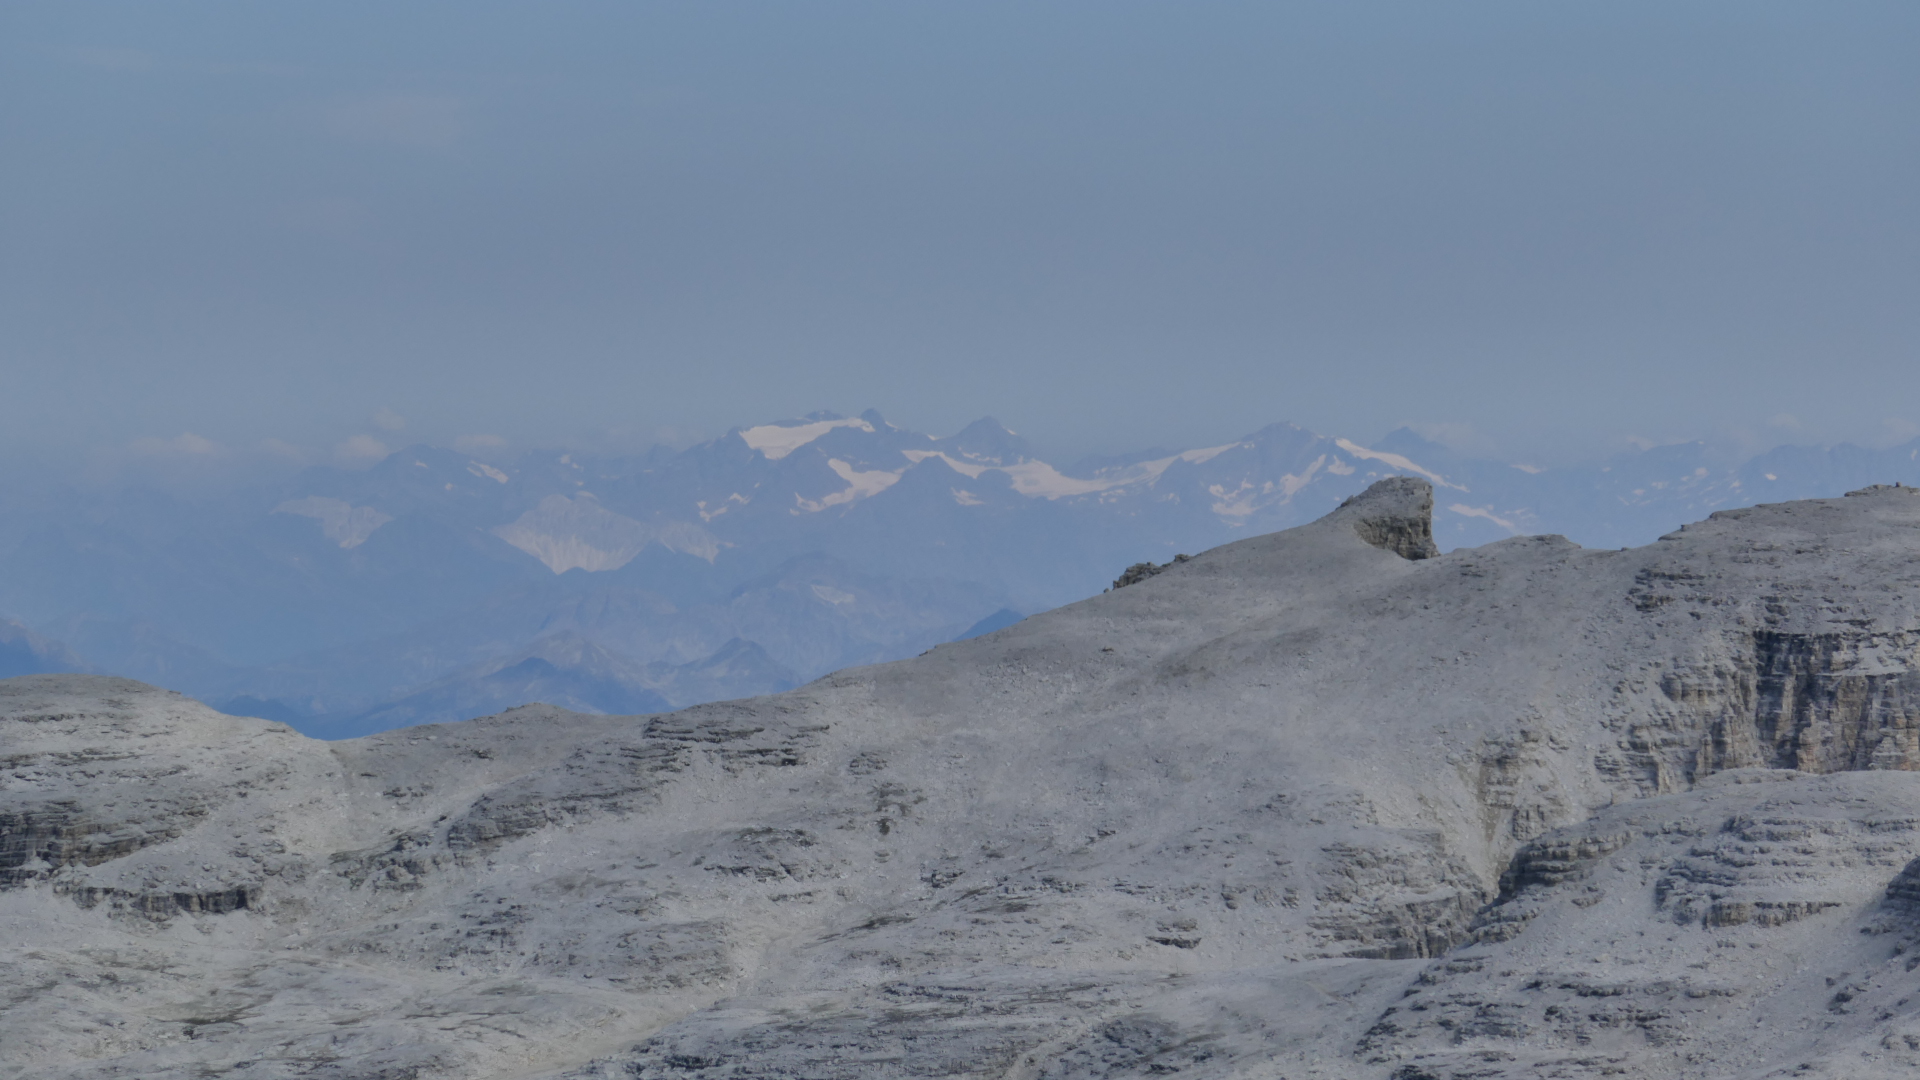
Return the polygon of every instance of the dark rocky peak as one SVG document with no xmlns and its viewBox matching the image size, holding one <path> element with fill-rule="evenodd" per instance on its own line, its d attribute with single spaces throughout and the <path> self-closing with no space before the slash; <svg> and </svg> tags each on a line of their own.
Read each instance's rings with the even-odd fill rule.
<svg viewBox="0 0 1920 1080">
<path fill-rule="evenodd" d="M 1410 428 L 1403 426 L 1389 433 L 1377 441 L 1366 444 L 1373 450 L 1402 455 L 1427 465 L 1432 460 L 1455 458 L 1460 456 L 1449 448 L 1421 435 Z"/>
<path fill-rule="evenodd" d="M 934 446 L 941 451 L 965 460 L 1004 465 L 1016 464 L 1031 458 L 1032 452 L 1026 441 L 991 417 L 985 417 L 974 422 L 955 435 L 935 441 Z"/>
<path fill-rule="evenodd" d="M 1149 561 L 1131 565 L 1113 582 L 1108 591 L 1121 588 L 1138 583 L 1167 570 L 1178 564 L 1190 561 L 1192 556 L 1185 554 L 1177 554 L 1172 561 L 1165 564 L 1155 564 Z"/>
<path fill-rule="evenodd" d="M 1430 558 L 1440 554 L 1432 533 L 1433 488 L 1425 479 L 1400 476 L 1380 480 L 1361 493 L 1348 499 L 1324 520 L 1347 523 L 1359 537 L 1369 544 L 1411 560 Z"/>
</svg>

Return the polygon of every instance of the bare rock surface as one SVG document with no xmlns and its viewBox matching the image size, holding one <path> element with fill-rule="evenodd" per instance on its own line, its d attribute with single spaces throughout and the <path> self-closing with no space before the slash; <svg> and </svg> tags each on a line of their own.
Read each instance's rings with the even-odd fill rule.
<svg viewBox="0 0 1920 1080">
<path fill-rule="evenodd" d="M 842 672 L 788 693 L 647 717 L 586 716 L 534 705 L 482 720 L 327 744 L 124 679 L 42 674 L 0 681 L 0 1078 L 482 1078 L 1225 1077 L 1353 1078 L 1913 1076 L 1920 1061 L 1920 497 L 1903 487 L 1725 513 L 1637 550 L 1594 552 L 1548 536 L 1435 555 L 1424 483 L 1395 479 L 1311 525 L 1214 549 L 1112 592 L 904 662 Z"/>
</svg>

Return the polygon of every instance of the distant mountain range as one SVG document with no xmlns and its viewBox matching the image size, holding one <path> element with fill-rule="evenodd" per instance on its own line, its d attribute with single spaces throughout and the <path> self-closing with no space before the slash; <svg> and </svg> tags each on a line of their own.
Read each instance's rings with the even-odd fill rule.
<svg viewBox="0 0 1920 1080">
<path fill-rule="evenodd" d="M 424 444 L 401 449 L 367 471 L 315 467 L 282 484 L 190 497 L 149 489 L 59 489 L 9 497 L 0 520 L 0 613 L 0 675 L 75 669 L 120 674 L 182 690 L 229 711 L 266 715 L 327 738 L 488 713 L 536 699 L 584 711 L 630 713 L 779 690 L 841 667 L 898 658 L 1099 592 L 1125 567 L 1311 521 L 1383 475 L 1421 475 L 1436 487 L 1436 536 L 1446 549 L 1527 533 L 1559 533 L 1589 547 L 1637 545 L 1716 509 L 1836 494 L 1871 483 L 1920 483 L 1920 440 L 1890 449 L 1780 447 L 1730 467 L 1698 442 L 1656 447 L 1570 468 L 1538 469 L 1464 456 L 1403 429 L 1369 446 L 1280 423 L 1228 443 L 1187 450 L 1157 449 L 1056 467 L 991 418 L 944 439 L 902 430 L 870 411 L 854 418 L 828 413 L 744 428 L 690 448 L 617 458 L 551 451 L 495 462 Z"/>
</svg>

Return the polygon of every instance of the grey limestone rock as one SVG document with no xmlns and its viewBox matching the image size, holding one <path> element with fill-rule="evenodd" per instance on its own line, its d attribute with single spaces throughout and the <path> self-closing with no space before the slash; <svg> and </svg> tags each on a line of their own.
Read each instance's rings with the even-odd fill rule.
<svg viewBox="0 0 1920 1080">
<path fill-rule="evenodd" d="M 1361 539 L 1374 546 L 1412 560 L 1432 558 L 1440 554 L 1432 532 L 1433 491 L 1430 484 L 1418 478 L 1401 476 L 1378 481 L 1363 492 L 1344 501 L 1331 517 L 1348 524 Z"/>
<path fill-rule="evenodd" d="M 38 674 L 0 682 L 0 1078 L 603 1078 L 1318 1078 L 1911 1076 L 1920 1068 L 1920 751 L 1920 502 L 1902 487 L 1724 513 L 1639 550 L 1591 551 L 1545 536 L 1432 555 L 1425 484 L 1396 478 L 1311 525 L 1217 548 L 1114 591 L 900 663 L 844 671 L 788 693 L 649 716 L 597 716 L 534 705 L 484 719 L 326 744 L 123 679 Z"/>
<path fill-rule="evenodd" d="M 1143 562 L 1130 565 L 1123 572 L 1112 584 L 1109 591 L 1138 583 L 1165 571 L 1176 565 L 1189 561 L 1193 556 L 1178 553 L 1173 560 L 1164 564 L 1155 564 L 1151 562 Z"/>
</svg>

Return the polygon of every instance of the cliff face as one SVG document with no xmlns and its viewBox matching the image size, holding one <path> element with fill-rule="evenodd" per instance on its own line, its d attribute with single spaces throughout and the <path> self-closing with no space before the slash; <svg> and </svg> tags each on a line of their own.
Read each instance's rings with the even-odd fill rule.
<svg viewBox="0 0 1920 1080">
<path fill-rule="evenodd" d="M 1711 558 L 1660 558 L 1639 569 L 1627 593 L 1645 625 L 1676 645 L 1668 662 L 1648 661 L 1635 691 L 1657 684 L 1658 697 L 1621 710 L 1653 717 L 1628 739 L 1640 790 L 1674 790 L 1713 772 L 1746 767 L 1787 768 L 1816 773 L 1869 769 L 1911 770 L 1920 764 L 1920 635 L 1914 631 L 1914 555 L 1904 532 L 1854 531 L 1847 505 L 1903 507 L 1914 501 L 1916 488 L 1878 488 L 1856 493 L 1845 502 L 1787 504 L 1725 513 L 1662 541 L 1681 556 L 1696 544 L 1711 545 Z M 1829 522 L 1836 530 L 1813 538 L 1807 531 Z"/>
<path fill-rule="evenodd" d="M 1660 688 L 1704 735 L 1694 771 L 1696 775 L 1742 767 L 1786 768 L 1818 773 L 1865 769 L 1913 769 L 1920 758 L 1920 673 L 1907 666 L 1920 644 L 1920 639 L 1909 633 L 1794 633 L 1757 629 L 1748 636 L 1730 638 L 1725 659 L 1706 668 L 1688 665 L 1664 676 Z"/>
<path fill-rule="evenodd" d="M 1211 550 L 1105 595 L 897 664 L 846 671 L 789 693 L 644 717 L 583 716 L 535 706 L 483 720 L 326 744 L 120 679 L 40 675 L 0 682 L 0 1077 L 994 1077 L 1247 1076 L 1394 1077 L 1906 1075 L 1920 1066 L 1920 1008 L 1910 1001 L 1919 810 L 1920 497 L 1903 488 L 1726 513 L 1635 551 L 1589 551 L 1547 536 L 1434 555 L 1424 483 L 1393 479 L 1312 525 Z"/>
<path fill-rule="evenodd" d="M 1365 491 L 1343 502 L 1329 519 L 1348 524 L 1363 542 L 1410 560 L 1432 558 L 1440 554 L 1432 532 L 1433 494 L 1431 484 L 1413 477 L 1393 477 L 1375 483 Z"/>
</svg>

